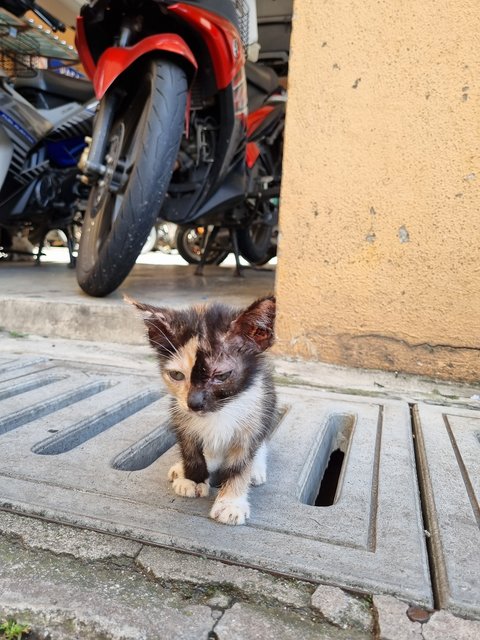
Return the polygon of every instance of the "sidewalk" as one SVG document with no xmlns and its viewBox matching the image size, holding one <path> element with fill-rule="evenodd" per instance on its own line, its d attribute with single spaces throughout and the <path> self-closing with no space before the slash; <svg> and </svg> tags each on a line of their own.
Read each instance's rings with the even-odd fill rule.
<svg viewBox="0 0 480 640">
<path fill-rule="evenodd" d="M 276 373 L 282 416 L 271 446 L 268 483 L 251 491 L 252 515 L 247 527 L 220 526 L 207 518 L 211 498 L 193 501 L 174 497 L 165 476 L 176 451 L 168 437 L 165 394 L 159 383 L 155 360 L 145 343 L 141 326 L 121 300 L 121 291 L 107 300 L 93 300 L 72 290 L 72 278 L 63 265 L 49 264 L 36 269 L 30 265 L 0 265 L 0 389 L 0 620 L 10 616 L 33 627 L 33 638 L 138 639 L 178 638 L 215 640 L 357 638 L 448 640 L 480 638 L 480 538 L 475 508 L 478 498 L 479 391 L 475 388 L 386 373 L 354 370 L 319 364 L 276 359 Z M 232 303 L 243 304 L 273 288 L 273 271 L 248 272 L 239 289 L 228 268 L 210 278 L 196 280 L 187 266 L 138 267 L 122 289 L 144 300 L 169 304 L 182 304 L 196 297 L 229 297 Z M 335 447 L 345 453 L 336 503 L 327 507 L 313 506 L 323 472 Z M 60 322 L 70 309 L 83 320 Z M 97 327 L 99 316 L 105 318 L 110 318 L 104 329 Z M 51 337 L 71 327 L 71 337 Z M 104 340 L 109 331 L 118 341 Z M 165 279 L 178 275 L 168 288 Z"/>
</svg>

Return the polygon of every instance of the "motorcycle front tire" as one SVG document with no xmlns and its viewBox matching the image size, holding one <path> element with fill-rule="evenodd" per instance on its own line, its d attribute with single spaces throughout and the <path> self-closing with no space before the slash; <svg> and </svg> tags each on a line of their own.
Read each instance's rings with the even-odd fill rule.
<svg viewBox="0 0 480 640">
<path fill-rule="evenodd" d="M 125 101 L 116 118 L 110 132 L 105 162 L 113 164 L 110 168 L 111 183 L 105 186 L 106 180 L 100 181 L 92 187 L 82 227 L 82 233 L 76 266 L 78 284 L 88 295 L 100 297 L 107 295 L 116 289 L 131 271 L 157 218 L 169 185 L 183 132 L 188 88 L 186 75 L 182 68 L 170 60 L 155 58 L 147 58 L 141 62 L 143 67 L 137 76 L 139 81 L 132 99 Z M 126 165 L 130 171 L 123 170 L 123 182 L 116 177 Z M 121 185 L 112 188 L 114 178 Z"/>
</svg>

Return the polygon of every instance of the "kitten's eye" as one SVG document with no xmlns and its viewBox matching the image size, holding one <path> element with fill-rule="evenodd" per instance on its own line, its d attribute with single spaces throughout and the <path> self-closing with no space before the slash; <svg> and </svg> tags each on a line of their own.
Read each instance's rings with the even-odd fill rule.
<svg viewBox="0 0 480 640">
<path fill-rule="evenodd" d="M 230 376 L 232 372 L 233 371 L 229 371 L 224 373 L 215 375 L 214 377 L 215 381 L 223 382 L 227 380 Z"/>
<path fill-rule="evenodd" d="M 172 371 L 168 371 L 169 376 L 174 380 L 176 381 L 180 381 L 185 379 L 185 375 L 182 372 L 174 370 L 170 370 Z"/>
</svg>

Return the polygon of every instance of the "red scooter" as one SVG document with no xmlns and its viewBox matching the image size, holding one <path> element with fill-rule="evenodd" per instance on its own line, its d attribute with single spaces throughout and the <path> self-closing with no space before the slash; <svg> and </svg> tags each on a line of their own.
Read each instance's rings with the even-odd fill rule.
<svg viewBox="0 0 480 640">
<path fill-rule="evenodd" d="M 105 296 L 119 286 L 131 270 L 157 217 L 181 225 L 200 225 L 215 229 L 228 227 L 237 259 L 240 252 L 250 262 L 261 263 L 272 249 L 272 233 L 277 224 L 285 107 L 277 77 L 271 69 L 245 62 L 242 18 L 248 24 L 242 0 L 93 0 L 82 7 L 77 26 L 77 46 L 83 64 L 93 83 L 99 104 L 93 131 L 79 165 L 82 172 L 81 180 L 91 187 L 77 259 L 77 279 L 82 289 L 90 295 Z M 213 236 L 205 248 L 206 256 L 210 253 Z"/>
</svg>

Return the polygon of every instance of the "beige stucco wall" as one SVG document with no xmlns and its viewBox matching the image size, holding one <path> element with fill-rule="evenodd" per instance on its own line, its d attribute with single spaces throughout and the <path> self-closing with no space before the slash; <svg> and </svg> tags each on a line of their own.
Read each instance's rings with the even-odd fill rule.
<svg viewBox="0 0 480 640">
<path fill-rule="evenodd" d="M 480 164 L 480 6 L 476 0 L 401 0 L 339 0 L 329 2 L 295 0 L 280 221 L 280 255 L 277 278 L 278 314 L 278 352 L 349 365 L 418 372 L 454 378 L 478 379 L 480 339 Z"/>
</svg>

